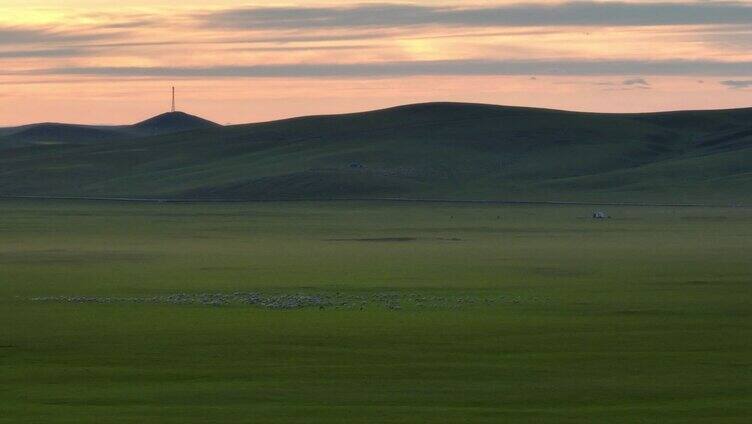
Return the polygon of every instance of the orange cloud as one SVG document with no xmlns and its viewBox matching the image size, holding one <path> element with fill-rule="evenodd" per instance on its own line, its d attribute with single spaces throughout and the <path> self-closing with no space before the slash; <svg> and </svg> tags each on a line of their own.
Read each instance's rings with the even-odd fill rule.
<svg viewBox="0 0 752 424">
<path fill-rule="evenodd" d="M 746 81 L 752 78 L 752 6 L 742 2 L 648 1 L 602 2 L 518 1 L 419 1 L 403 2 L 324 0 L 316 7 L 307 1 L 269 1 L 257 8 L 235 0 L 182 0 L 179 5 L 163 0 L 123 0 L 116 7 L 104 0 L 71 0 L 64 8 L 49 0 L 5 0 L 0 7 L 0 124 L 50 120 L 72 120 L 83 110 L 89 122 L 119 122 L 161 110 L 163 90 L 177 81 L 186 107 L 217 120 L 249 121 L 312 113 L 344 112 L 417 101 L 458 100 L 595 110 L 646 110 L 691 107 L 732 107 L 747 103 L 745 90 L 729 90 L 727 81 Z M 622 85 L 625 80 L 649 80 L 651 90 L 623 90 L 645 84 Z M 607 90 L 609 85 L 620 92 L 618 101 Z M 698 74 L 708 83 L 697 84 Z"/>
</svg>

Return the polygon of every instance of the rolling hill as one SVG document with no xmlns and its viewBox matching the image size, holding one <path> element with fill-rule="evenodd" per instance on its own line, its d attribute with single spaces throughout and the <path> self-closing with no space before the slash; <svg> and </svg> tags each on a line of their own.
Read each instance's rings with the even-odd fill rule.
<svg viewBox="0 0 752 424">
<path fill-rule="evenodd" d="M 200 129 L 219 127 L 219 124 L 181 112 L 168 112 L 132 125 L 120 126 L 98 126 L 58 123 L 43 123 L 27 125 L 18 127 L 0 128 L 0 140 L 5 141 L 5 145 L 0 144 L 0 148 L 10 145 L 19 146 L 26 144 L 86 144 L 94 142 L 105 142 L 172 133 L 176 133 Z"/>
<path fill-rule="evenodd" d="M 71 124 L 51 123 L 41 123 L 12 128 L 6 128 L 0 131 L 0 135 L 6 142 L 14 145 L 35 144 L 64 144 L 68 143 L 81 144 L 92 142 L 106 141 L 130 138 L 131 134 L 124 130 L 124 127 L 102 127 Z"/>
<path fill-rule="evenodd" d="M 140 135 L 155 135 L 202 129 L 219 127 L 220 125 L 210 121 L 182 112 L 168 112 L 137 123 L 130 128 L 131 132 Z"/>
<path fill-rule="evenodd" d="M 474 104 L 429 103 L 354 114 L 306 117 L 273 122 L 224 127 L 186 114 L 166 114 L 132 126 L 116 127 L 75 127 L 81 134 L 60 130 L 61 142 L 28 143 L 18 139 L 21 132 L 0 131 L 0 194 L 11 195 L 136 197 L 245 200 L 256 199 L 405 198 L 690 203 L 752 203 L 752 109 L 633 114 L 602 114 Z"/>
</svg>

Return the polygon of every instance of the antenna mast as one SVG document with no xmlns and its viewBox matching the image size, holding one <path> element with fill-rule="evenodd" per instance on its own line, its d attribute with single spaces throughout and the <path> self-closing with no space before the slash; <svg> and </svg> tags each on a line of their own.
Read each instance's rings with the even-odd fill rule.
<svg viewBox="0 0 752 424">
<path fill-rule="evenodd" d="M 172 108 L 171 110 L 174 114 L 175 110 L 175 88 L 173 85 L 172 90 Z"/>
</svg>

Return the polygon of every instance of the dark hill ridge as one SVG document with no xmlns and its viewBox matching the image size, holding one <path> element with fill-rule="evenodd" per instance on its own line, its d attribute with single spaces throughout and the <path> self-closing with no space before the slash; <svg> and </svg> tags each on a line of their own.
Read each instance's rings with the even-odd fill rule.
<svg viewBox="0 0 752 424">
<path fill-rule="evenodd" d="M 17 128 L 15 131 L 9 131 L 9 138 L 17 141 L 38 142 L 59 142 L 63 143 L 72 142 L 79 142 L 84 143 L 98 141 L 104 141 L 127 138 L 129 134 L 121 128 L 117 127 L 99 127 L 70 124 L 50 123 L 40 123 Z"/>
<path fill-rule="evenodd" d="M 181 112 L 171 112 L 162 114 L 132 125 L 116 126 L 99 126 L 57 123 L 41 123 L 0 129 L 0 137 L 4 137 L 4 140 L 0 139 L 0 144 L 4 141 L 16 145 L 24 143 L 52 143 L 81 144 L 97 142 L 108 142 L 119 140 L 202 129 L 220 127 L 220 125 L 202 118 Z"/>
<path fill-rule="evenodd" d="M 316 116 L 225 127 L 182 114 L 166 114 L 129 127 L 130 138 L 78 146 L 43 145 L 9 148 L 12 154 L 0 156 L 0 194 L 226 199 L 230 200 L 275 199 L 379 198 L 386 197 L 506 200 L 593 201 L 681 203 L 752 203 L 752 109 L 634 114 L 579 113 L 544 109 L 451 103 L 429 103 L 347 115 Z"/>
<path fill-rule="evenodd" d="M 220 125 L 205 119 L 182 112 L 170 112 L 159 115 L 138 123 L 132 126 L 133 129 L 143 134 L 153 135 L 158 134 L 172 133 L 180 131 L 188 131 L 202 129 L 219 127 Z"/>
</svg>

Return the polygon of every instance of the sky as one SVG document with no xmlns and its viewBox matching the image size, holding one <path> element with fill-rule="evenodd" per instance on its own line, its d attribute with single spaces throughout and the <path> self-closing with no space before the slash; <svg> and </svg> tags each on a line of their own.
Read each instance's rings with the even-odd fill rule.
<svg viewBox="0 0 752 424">
<path fill-rule="evenodd" d="M 681 0 L 565 1 L 540 0 L 346 1 L 122 0 L 0 0 L 0 126 L 49 121 L 95 124 L 129 124 L 169 110 L 171 86 L 176 86 L 178 109 L 226 124 L 264 121 L 302 115 L 353 112 L 403 104 L 434 101 L 460 101 L 603 112 L 625 112 L 746 107 L 752 106 L 752 1 Z"/>
</svg>

